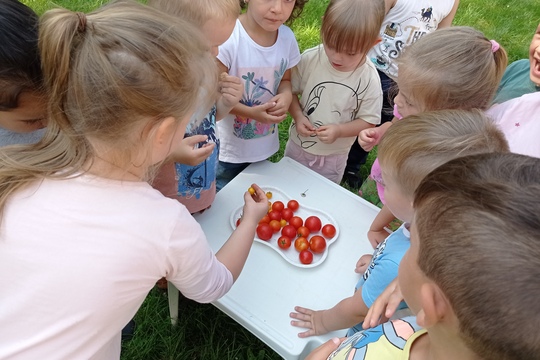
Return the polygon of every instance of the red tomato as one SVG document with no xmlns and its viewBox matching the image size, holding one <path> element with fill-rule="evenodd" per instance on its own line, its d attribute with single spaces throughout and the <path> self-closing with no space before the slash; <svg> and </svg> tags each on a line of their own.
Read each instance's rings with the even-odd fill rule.
<svg viewBox="0 0 540 360">
<path fill-rule="evenodd" d="M 286 219 L 284 220 L 289 221 L 294 215 L 293 211 L 291 209 L 287 208 L 286 208 L 281 211 L 281 213 L 282 219 Z"/>
<path fill-rule="evenodd" d="M 280 231 L 281 227 L 281 225 L 280 221 L 276 220 L 271 220 L 269 224 L 272 228 L 274 233 Z"/>
<path fill-rule="evenodd" d="M 278 246 L 283 249 L 288 249 L 291 245 L 291 238 L 290 238 L 286 236 L 282 236 L 278 238 Z"/>
<path fill-rule="evenodd" d="M 258 237 L 262 240 L 268 240 L 272 237 L 273 233 L 273 228 L 268 224 L 265 223 L 258 225 L 256 231 Z"/>
<path fill-rule="evenodd" d="M 292 238 L 291 239 L 296 237 L 297 231 L 295 227 L 289 224 L 289 225 L 284 226 L 281 231 L 281 234 L 290 238 Z"/>
<path fill-rule="evenodd" d="M 300 252 L 299 257 L 301 263 L 304 264 L 311 264 L 313 260 L 313 254 L 308 250 L 304 250 Z"/>
<path fill-rule="evenodd" d="M 322 224 L 320 219 L 316 216 L 311 216 L 307 218 L 305 222 L 305 226 L 312 232 L 318 232 L 320 229 L 321 231 Z"/>
<path fill-rule="evenodd" d="M 269 223 L 270 221 L 270 219 L 268 215 L 265 215 L 259 222 L 259 224 L 265 223 Z"/>
<path fill-rule="evenodd" d="M 331 224 L 327 224 L 322 227 L 322 235 L 328 239 L 330 239 L 334 237 L 336 233 L 336 228 Z"/>
<path fill-rule="evenodd" d="M 310 249 L 315 253 L 323 253 L 326 247 L 326 240 L 321 236 L 317 235 L 312 237 L 309 241 L 310 245 Z"/>
<path fill-rule="evenodd" d="M 275 201 L 272 205 L 272 210 L 275 211 L 281 212 L 284 208 L 285 207 L 283 202 L 279 201 Z"/>
<path fill-rule="evenodd" d="M 303 226 L 302 226 L 297 229 L 297 233 L 299 237 L 308 237 L 310 233 L 310 231 L 307 227 Z"/>
<path fill-rule="evenodd" d="M 308 240 L 304 237 L 300 237 L 296 239 L 294 243 L 295 249 L 300 252 L 309 248 L 309 244 Z"/>
<path fill-rule="evenodd" d="M 241 221 L 241 218 L 238 218 L 236 222 L 236 226 L 237 228 L 240 223 Z"/>
<path fill-rule="evenodd" d="M 272 210 L 268 213 L 270 220 L 278 220 L 278 221 L 282 219 L 281 212 Z"/>
<path fill-rule="evenodd" d="M 303 225 L 303 219 L 297 216 L 293 216 L 289 221 L 289 224 L 294 226 L 297 229 Z"/>
<path fill-rule="evenodd" d="M 299 209 L 299 205 L 298 201 L 294 200 L 290 200 L 287 204 L 287 207 L 293 211 L 294 212 Z"/>
</svg>

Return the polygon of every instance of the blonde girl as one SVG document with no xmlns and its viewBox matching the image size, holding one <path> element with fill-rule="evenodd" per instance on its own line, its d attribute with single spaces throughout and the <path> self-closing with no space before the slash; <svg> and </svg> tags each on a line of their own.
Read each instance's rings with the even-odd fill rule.
<svg viewBox="0 0 540 360">
<path fill-rule="evenodd" d="M 299 63 L 292 71 L 293 99 L 289 110 L 294 120 L 289 131 L 289 139 L 286 146 L 285 155 L 292 158 L 336 183 L 340 183 L 343 176 L 349 150 L 361 130 L 373 127 L 380 123 L 380 112 L 382 105 L 382 94 L 380 80 L 374 65 L 367 58 L 367 52 L 380 40 L 379 29 L 384 18 L 385 8 L 384 0 L 331 0 L 323 17 L 321 30 L 322 44 L 307 50 L 303 53 Z"/>
<path fill-rule="evenodd" d="M 427 35 L 406 49 L 399 59 L 399 76 L 397 82 L 399 91 L 394 100 L 394 121 L 407 116 L 427 111 L 446 109 L 476 109 L 486 110 L 491 102 L 507 64 L 507 53 L 496 41 L 487 39 L 480 31 L 469 27 L 452 27 L 439 30 Z M 384 228 L 395 218 L 387 208 L 383 207 L 371 226 L 367 236 L 375 248 L 388 234 Z M 359 135 L 359 144 L 367 151 L 377 144 L 384 133 L 393 122 L 388 122 L 377 128 L 364 130 Z M 377 159 L 373 166 L 371 176 L 376 181 L 380 200 L 384 203 L 384 189 L 381 183 L 380 169 Z"/>
<path fill-rule="evenodd" d="M 164 197 L 147 183 L 153 169 L 165 159 L 182 137 L 195 106 L 202 105 L 200 95 L 214 93 L 216 73 L 212 71 L 213 59 L 198 31 L 180 19 L 172 19 L 139 3 L 123 1 L 107 5 L 89 15 L 58 9 L 45 12 L 40 23 L 40 46 L 45 84 L 50 96 L 48 130 L 43 140 L 34 146 L 7 147 L 0 155 L 0 286 L 5 295 L 0 300 L 0 358 L 40 358 L 45 356 L 56 359 L 120 359 L 120 331 L 133 316 L 158 279 L 165 276 L 188 297 L 200 302 L 211 302 L 226 293 L 240 273 L 251 246 L 257 222 L 267 210 L 266 196 L 258 186 L 254 199 L 246 192 L 243 222 L 214 256 L 200 227 L 180 203 Z"/>
</svg>

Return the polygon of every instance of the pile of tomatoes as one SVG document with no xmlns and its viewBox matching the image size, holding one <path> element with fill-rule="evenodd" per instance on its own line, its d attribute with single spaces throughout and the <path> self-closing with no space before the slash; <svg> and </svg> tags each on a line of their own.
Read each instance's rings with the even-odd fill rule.
<svg viewBox="0 0 540 360">
<path fill-rule="evenodd" d="M 309 216 L 305 220 L 300 217 L 295 215 L 300 206 L 297 200 L 289 200 L 286 205 L 281 201 L 271 202 L 272 194 L 267 191 L 267 196 L 269 200 L 269 209 L 267 215 L 264 216 L 259 223 L 256 230 L 257 236 L 262 240 L 269 241 L 276 233 L 281 232 L 277 242 L 280 249 L 289 249 L 294 241 L 294 247 L 299 253 L 299 259 L 302 264 L 310 264 L 313 260 L 313 253 L 319 254 L 324 252 L 327 245 L 326 240 L 333 238 L 336 234 L 336 227 L 330 223 L 323 226 L 319 216 Z M 322 236 L 317 234 L 321 232 Z M 237 226 L 240 220 L 238 219 Z"/>
</svg>

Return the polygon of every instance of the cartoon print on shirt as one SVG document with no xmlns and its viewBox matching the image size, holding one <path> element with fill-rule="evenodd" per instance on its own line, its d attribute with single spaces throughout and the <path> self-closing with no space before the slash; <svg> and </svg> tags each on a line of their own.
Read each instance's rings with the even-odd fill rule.
<svg viewBox="0 0 540 360">
<path fill-rule="evenodd" d="M 288 59 L 282 58 L 279 69 L 274 71 L 270 74 L 262 69 L 257 74 L 258 78 L 255 78 L 255 72 L 248 72 L 240 77 L 244 80 L 244 93 L 240 102 L 245 105 L 251 107 L 261 105 L 265 103 L 276 95 L 282 78 L 288 67 Z M 276 131 L 276 124 L 264 124 L 252 119 L 235 116 L 233 127 L 233 132 L 236 137 L 246 140 L 260 138 L 272 134 Z M 269 83 L 269 79 L 273 79 L 273 83 Z"/>
</svg>

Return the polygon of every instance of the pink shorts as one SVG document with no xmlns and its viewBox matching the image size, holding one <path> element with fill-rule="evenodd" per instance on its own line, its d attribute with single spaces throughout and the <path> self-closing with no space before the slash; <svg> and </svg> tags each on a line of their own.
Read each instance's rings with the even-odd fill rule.
<svg viewBox="0 0 540 360">
<path fill-rule="evenodd" d="M 307 152 L 298 145 L 292 141 L 287 141 L 284 155 L 291 158 L 321 175 L 334 182 L 340 184 L 345 170 L 348 154 L 319 155 L 315 155 Z"/>
</svg>

